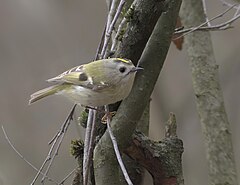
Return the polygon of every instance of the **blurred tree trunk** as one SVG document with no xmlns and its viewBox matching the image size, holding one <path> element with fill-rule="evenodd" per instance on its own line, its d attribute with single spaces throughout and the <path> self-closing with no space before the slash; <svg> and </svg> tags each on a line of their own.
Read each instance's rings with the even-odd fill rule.
<svg viewBox="0 0 240 185">
<path fill-rule="evenodd" d="M 225 110 L 223 97 L 219 81 L 218 66 L 215 59 L 210 34 L 208 31 L 203 32 L 197 31 L 186 36 L 185 37 L 186 44 L 189 57 L 192 74 L 193 87 L 195 92 L 197 108 L 206 145 L 206 152 L 209 168 L 210 185 L 236 185 L 237 183 L 236 167 L 234 157 L 230 130 L 227 115 Z M 202 0 L 184 0 L 181 12 L 181 15 L 184 26 L 188 27 L 197 26 L 206 21 L 206 16 L 203 10 Z"/>
</svg>

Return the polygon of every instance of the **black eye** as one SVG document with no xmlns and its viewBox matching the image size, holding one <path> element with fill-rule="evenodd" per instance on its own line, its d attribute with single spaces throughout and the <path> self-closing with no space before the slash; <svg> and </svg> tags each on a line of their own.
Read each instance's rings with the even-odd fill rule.
<svg viewBox="0 0 240 185">
<path fill-rule="evenodd" d="M 84 73 L 83 72 L 79 74 L 79 81 L 84 81 L 88 80 L 88 76 Z"/>
<path fill-rule="evenodd" d="M 126 71 L 126 67 L 120 67 L 119 70 L 122 74 L 123 73 Z"/>
</svg>

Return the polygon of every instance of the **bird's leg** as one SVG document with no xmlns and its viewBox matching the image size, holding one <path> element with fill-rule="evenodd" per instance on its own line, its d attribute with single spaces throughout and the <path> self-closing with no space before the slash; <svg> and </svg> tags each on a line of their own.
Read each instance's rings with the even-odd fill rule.
<svg viewBox="0 0 240 185">
<path fill-rule="evenodd" d="M 100 109 L 96 108 L 98 107 L 85 106 L 81 106 L 87 109 L 97 110 L 95 111 L 106 113 L 104 110 Z"/>
<path fill-rule="evenodd" d="M 102 117 L 101 121 L 104 125 L 105 124 L 107 123 L 107 119 L 110 118 L 111 121 L 112 117 L 116 114 L 116 111 L 112 111 L 114 112 L 106 112 L 104 116 Z"/>
<path fill-rule="evenodd" d="M 86 106 L 82 106 L 86 108 L 86 109 L 90 109 L 95 110 L 99 112 L 104 113 L 104 115 L 101 120 L 102 123 L 105 124 L 107 123 L 107 119 L 110 118 L 111 121 L 112 117 L 116 114 L 116 111 L 110 112 L 108 112 L 102 109 L 98 109 L 97 107 Z"/>
</svg>

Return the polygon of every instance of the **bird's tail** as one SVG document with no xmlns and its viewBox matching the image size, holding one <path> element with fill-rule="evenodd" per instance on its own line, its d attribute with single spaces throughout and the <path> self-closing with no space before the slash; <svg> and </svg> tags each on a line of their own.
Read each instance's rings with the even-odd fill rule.
<svg viewBox="0 0 240 185">
<path fill-rule="evenodd" d="M 56 84 L 58 85 L 54 85 L 44 89 L 38 91 L 32 94 L 30 99 L 29 101 L 29 105 L 43 98 L 54 94 L 58 92 L 64 88 L 64 85 L 60 84 Z"/>
</svg>

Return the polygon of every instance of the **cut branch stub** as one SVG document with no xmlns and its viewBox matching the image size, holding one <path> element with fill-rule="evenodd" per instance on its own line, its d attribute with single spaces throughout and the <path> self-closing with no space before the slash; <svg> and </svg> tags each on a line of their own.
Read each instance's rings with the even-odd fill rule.
<svg viewBox="0 0 240 185">
<path fill-rule="evenodd" d="M 124 152 L 130 157 L 135 160 L 147 170 L 152 175 L 154 184 L 157 185 L 161 184 L 162 185 L 179 185 L 183 184 L 182 169 L 182 162 L 181 158 L 183 151 L 183 145 L 182 141 L 176 137 L 166 138 L 161 141 L 157 142 L 151 140 L 140 132 L 135 132 L 131 145 Z"/>
</svg>

